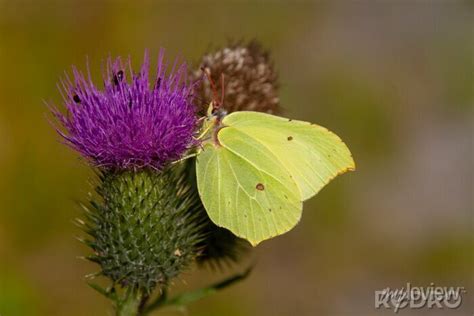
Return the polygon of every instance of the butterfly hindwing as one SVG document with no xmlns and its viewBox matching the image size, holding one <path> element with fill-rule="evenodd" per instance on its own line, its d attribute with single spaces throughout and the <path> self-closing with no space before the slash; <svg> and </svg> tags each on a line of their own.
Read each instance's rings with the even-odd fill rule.
<svg viewBox="0 0 474 316">
<path fill-rule="evenodd" d="M 224 146 L 218 146 L 210 143 L 205 145 L 203 150 L 197 158 L 197 174 L 199 194 L 211 220 L 217 225 L 228 229 L 238 236 L 246 239 L 254 245 L 262 241 L 287 232 L 297 224 L 301 216 L 302 206 L 299 196 L 298 189 L 294 183 L 283 183 L 278 179 L 284 171 L 278 168 L 271 173 L 248 161 L 242 156 L 237 155 Z"/>
</svg>

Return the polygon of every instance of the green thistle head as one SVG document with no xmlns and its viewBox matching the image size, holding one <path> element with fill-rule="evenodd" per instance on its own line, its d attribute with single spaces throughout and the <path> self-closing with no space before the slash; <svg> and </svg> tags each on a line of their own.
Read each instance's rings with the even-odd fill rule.
<svg viewBox="0 0 474 316">
<path fill-rule="evenodd" d="M 184 179 L 171 170 L 160 172 L 145 169 L 138 171 L 107 171 L 100 174 L 100 182 L 96 189 L 97 198 L 91 201 L 87 214 L 86 231 L 91 237 L 87 242 L 95 253 L 88 258 L 100 265 L 102 275 L 109 277 L 115 283 L 124 286 L 136 288 L 150 294 L 156 286 L 164 287 L 194 260 L 199 250 L 198 246 L 202 241 L 202 222 L 196 209 L 199 205 L 199 200 L 195 197 Z"/>
</svg>

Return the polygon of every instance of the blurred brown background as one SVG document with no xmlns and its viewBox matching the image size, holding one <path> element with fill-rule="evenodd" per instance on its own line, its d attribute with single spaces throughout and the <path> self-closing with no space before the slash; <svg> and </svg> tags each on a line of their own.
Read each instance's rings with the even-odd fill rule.
<svg viewBox="0 0 474 316">
<path fill-rule="evenodd" d="M 83 275 L 96 271 L 96 267 L 76 258 L 88 252 L 73 236 L 81 234 L 71 221 L 80 214 L 75 202 L 86 197 L 91 172 L 73 151 L 62 145 L 45 118 L 44 100 L 60 101 L 56 85 L 59 77 L 74 64 L 83 68 L 88 55 L 93 70 L 99 73 L 101 62 L 107 55 L 130 55 L 139 62 L 146 47 L 155 55 L 161 46 L 166 48 L 168 57 L 180 54 L 189 61 L 195 61 L 210 47 L 225 45 L 229 38 L 257 38 L 272 51 L 281 79 L 281 100 L 286 116 L 308 120 L 330 128 L 341 136 L 353 152 L 359 170 L 337 179 L 305 205 L 303 220 L 292 232 L 262 244 L 255 252 L 258 264 L 249 280 L 189 307 L 189 315 L 277 315 L 392 315 L 393 311 L 374 310 L 374 291 L 389 287 L 402 287 L 408 282 L 420 286 L 437 285 L 466 287 L 463 306 L 457 310 L 402 310 L 403 315 L 472 315 L 473 311 L 473 126 L 473 2 L 447 1 L 271 2 L 181 2 L 161 4 L 152 2 L 24 1 L 0 1 L 0 316 L 111 315 L 110 304 L 85 284 Z M 192 288 L 223 276 L 195 270 L 183 277 Z M 179 315 L 175 310 L 162 315 Z"/>
</svg>

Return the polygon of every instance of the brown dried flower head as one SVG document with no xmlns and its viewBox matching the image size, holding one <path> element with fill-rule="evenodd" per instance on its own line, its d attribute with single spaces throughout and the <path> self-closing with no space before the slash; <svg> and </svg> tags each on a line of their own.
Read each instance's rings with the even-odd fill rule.
<svg viewBox="0 0 474 316">
<path fill-rule="evenodd" d="M 216 84 L 218 91 L 222 90 L 220 76 L 224 74 L 225 97 L 223 106 L 229 112 L 249 110 L 269 113 L 273 114 L 279 112 L 278 83 L 278 76 L 275 70 L 268 51 L 265 51 L 257 41 L 254 40 L 247 43 L 239 42 L 232 42 L 226 47 L 204 55 L 201 60 L 199 65 L 193 74 L 194 79 L 201 78 L 203 74 L 200 68 L 204 68 L 210 75 L 212 79 Z M 198 104 L 202 110 L 206 110 L 209 103 L 212 99 L 212 91 L 209 80 L 202 80 L 197 88 Z"/>
</svg>

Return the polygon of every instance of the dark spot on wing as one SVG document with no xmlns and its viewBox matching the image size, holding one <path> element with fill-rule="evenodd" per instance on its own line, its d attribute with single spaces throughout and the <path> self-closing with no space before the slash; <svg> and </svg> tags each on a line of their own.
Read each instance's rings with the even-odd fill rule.
<svg viewBox="0 0 474 316">
<path fill-rule="evenodd" d="M 256 186 L 256 189 L 260 191 L 263 191 L 265 188 L 263 184 L 262 183 L 258 183 Z"/>
<path fill-rule="evenodd" d="M 293 140 L 293 137 L 292 136 L 288 136 L 287 139 L 289 141 Z"/>
<path fill-rule="evenodd" d="M 272 209 L 270 208 L 267 210 L 270 212 L 272 212 Z"/>
<path fill-rule="evenodd" d="M 79 103 L 81 103 L 81 99 L 80 98 L 76 93 L 73 97 L 74 102 Z"/>
<path fill-rule="evenodd" d="M 287 195 L 284 195 L 285 199 L 288 199 Z"/>
<path fill-rule="evenodd" d="M 288 122 L 291 122 L 292 120 L 293 119 L 288 119 Z"/>
</svg>

